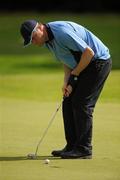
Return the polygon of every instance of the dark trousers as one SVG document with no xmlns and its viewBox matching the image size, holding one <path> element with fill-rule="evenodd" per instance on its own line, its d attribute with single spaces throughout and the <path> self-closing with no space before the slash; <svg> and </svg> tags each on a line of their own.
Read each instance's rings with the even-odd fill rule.
<svg viewBox="0 0 120 180">
<path fill-rule="evenodd" d="M 63 112 L 64 127 L 65 131 L 65 135 L 67 143 L 67 146 L 84 150 L 91 151 L 92 149 L 92 135 L 93 113 L 97 100 L 104 85 L 104 83 L 110 72 L 112 64 L 111 59 L 109 59 L 105 61 L 104 60 L 100 60 L 92 61 L 83 72 L 80 73 L 77 86 L 73 91 L 71 95 L 68 97 L 64 99 L 62 108 Z"/>
</svg>

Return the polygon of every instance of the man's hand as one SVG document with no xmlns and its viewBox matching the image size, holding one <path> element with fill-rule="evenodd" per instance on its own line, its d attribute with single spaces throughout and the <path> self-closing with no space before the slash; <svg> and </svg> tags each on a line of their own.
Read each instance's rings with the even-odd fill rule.
<svg viewBox="0 0 120 180">
<path fill-rule="evenodd" d="M 63 97 L 69 97 L 69 96 L 72 92 L 72 86 L 70 85 L 64 84 L 62 88 L 63 93 Z"/>
<path fill-rule="evenodd" d="M 76 87 L 78 79 L 78 76 L 76 76 L 72 74 L 71 74 L 67 83 L 64 83 L 63 87 L 62 88 L 64 98 L 65 97 L 69 97 L 69 96 L 72 92 L 75 87 Z"/>
</svg>

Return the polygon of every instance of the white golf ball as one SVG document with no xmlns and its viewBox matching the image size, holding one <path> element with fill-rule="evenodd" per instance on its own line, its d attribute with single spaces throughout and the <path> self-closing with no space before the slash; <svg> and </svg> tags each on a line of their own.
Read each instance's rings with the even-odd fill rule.
<svg viewBox="0 0 120 180">
<path fill-rule="evenodd" d="M 50 160 L 49 159 L 45 159 L 44 163 L 47 164 L 51 163 L 50 162 Z"/>
</svg>

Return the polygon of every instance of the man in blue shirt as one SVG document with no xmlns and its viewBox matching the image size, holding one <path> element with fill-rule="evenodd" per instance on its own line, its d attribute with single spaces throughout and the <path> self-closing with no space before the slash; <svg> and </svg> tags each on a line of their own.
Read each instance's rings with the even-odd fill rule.
<svg viewBox="0 0 120 180">
<path fill-rule="evenodd" d="M 61 150 L 56 150 L 52 152 L 53 156 L 61 157 L 66 159 L 83 158 L 92 158 L 92 127 L 93 111 L 98 98 L 103 87 L 106 79 L 111 69 L 111 60 L 109 50 L 103 43 L 100 39 L 99 39 L 91 32 L 86 28 L 76 23 L 67 21 L 60 21 L 50 22 L 46 24 L 39 23 L 34 20 L 28 20 L 22 23 L 20 31 L 24 39 L 24 46 L 27 46 L 32 43 L 32 44 L 40 46 L 44 45 L 55 55 L 57 60 L 63 63 L 64 71 L 64 81 L 62 89 L 64 98 L 63 103 L 62 110 L 63 114 L 64 126 L 66 141 L 66 146 Z"/>
</svg>

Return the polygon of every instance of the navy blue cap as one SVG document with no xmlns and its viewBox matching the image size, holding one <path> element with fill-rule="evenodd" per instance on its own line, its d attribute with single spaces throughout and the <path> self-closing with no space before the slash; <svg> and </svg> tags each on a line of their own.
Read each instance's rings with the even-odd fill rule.
<svg viewBox="0 0 120 180">
<path fill-rule="evenodd" d="M 38 23 L 36 22 L 38 21 L 32 20 L 28 20 L 23 23 L 22 24 L 20 30 L 20 32 L 22 36 L 24 39 L 24 46 L 26 46 L 30 44 L 32 39 L 32 33 L 36 27 Z"/>
</svg>

